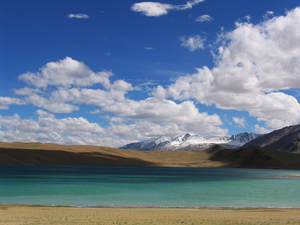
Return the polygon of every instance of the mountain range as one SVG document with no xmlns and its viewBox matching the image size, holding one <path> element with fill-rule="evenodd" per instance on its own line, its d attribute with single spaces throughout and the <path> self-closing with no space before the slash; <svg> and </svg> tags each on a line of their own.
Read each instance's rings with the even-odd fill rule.
<svg viewBox="0 0 300 225">
<path fill-rule="evenodd" d="M 219 144 L 231 149 L 236 149 L 241 147 L 245 144 L 257 138 L 262 136 L 261 134 L 257 134 L 245 132 L 239 134 L 228 136 L 206 136 L 187 133 L 183 135 L 175 137 L 171 137 L 161 136 L 157 138 L 151 138 L 151 139 L 139 142 L 127 144 L 127 145 L 120 147 L 120 149 L 132 149 L 148 151 L 156 150 L 167 151 L 201 151 L 206 149 L 216 144 Z"/>
<path fill-rule="evenodd" d="M 266 134 L 243 133 L 237 134 L 230 136 L 205 136 L 192 134 L 188 133 L 180 136 L 174 137 L 168 137 L 162 136 L 157 138 L 153 138 L 144 141 L 133 143 L 127 144 L 119 149 L 134 149 L 148 151 L 156 150 L 173 152 L 171 151 L 202 151 L 216 144 L 224 146 L 230 149 L 249 148 L 249 147 L 258 146 L 264 148 L 278 151 L 282 151 L 294 153 L 300 153 L 300 125 L 291 125 L 271 132 Z"/>
<path fill-rule="evenodd" d="M 119 149 L 97 146 L 79 145 L 67 146 L 49 143 L 44 144 L 40 143 L 22 143 L 16 142 L 10 143 L 4 142 L 0 142 L 0 165 L 53 165 L 76 166 L 131 166 L 135 167 L 139 166 L 170 167 L 215 167 L 277 169 L 295 169 L 300 170 L 300 154 L 295 154 L 300 152 L 299 143 L 300 129 L 300 125 L 295 125 L 276 130 L 264 135 L 257 135 L 249 133 L 244 133 L 236 135 L 219 137 L 209 137 L 191 134 L 187 134 L 173 138 L 162 137 L 141 142 L 130 144 L 149 150 L 145 151 L 126 149 Z M 158 147 L 161 149 L 165 148 L 165 151 L 150 151 Z M 205 145 L 211 145 L 209 148 L 199 151 Z M 224 145 L 230 146 L 232 148 L 226 147 Z"/>
</svg>

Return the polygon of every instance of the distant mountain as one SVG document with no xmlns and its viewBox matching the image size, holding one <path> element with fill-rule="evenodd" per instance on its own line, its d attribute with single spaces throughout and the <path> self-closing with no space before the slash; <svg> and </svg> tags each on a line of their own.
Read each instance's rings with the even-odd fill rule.
<svg viewBox="0 0 300 225">
<path fill-rule="evenodd" d="M 247 143 L 242 148 L 246 148 L 254 146 L 259 146 L 261 147 L 279 151 L 294 152 L 300 152 L 300 125 L 296 125 L 292 126 L 289 126 L 269 133 L 255 139 Z"/>
<path fill-rule="evenodd" d="M 154 150 L 169 151 L 201 151 L 206 149 L 215 144 L 220 144 L 224 146 L 229 148 L 234 149 L 238 148 L 242 146 L 246 143 L 256 138 L 261 136 L 260 134 L 248 133 L 242 133 L 230 136 L 207 136 L 197 135 L 189 133 L 180 136 L 174 137 L 168 137 L 162 136 L 158 138 L 154 138 L 140 142 L 131 143 L 119 148 L 122 149 L 134 149 L 148 151 Z"/>
</svg>

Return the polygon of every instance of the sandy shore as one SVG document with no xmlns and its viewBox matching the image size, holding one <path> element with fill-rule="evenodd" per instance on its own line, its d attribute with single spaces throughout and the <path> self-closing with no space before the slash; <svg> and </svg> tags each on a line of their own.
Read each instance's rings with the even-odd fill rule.
<svg viewBox="0 0 300 225">
<path fill-rule="evenodd" d="M 208 208 L 200 209 L 181 209 L 159 208 L 90 208 L 56 207 L 17 206 L 7 205 L 0 205 L 0 225 L 9 224 L 31 224 L 95 224 L 125 224 L 130 225 L 137 224 L 165 224 L 195 224 L 253 224 L 300 224 L 300 209 L 212 209 Z"/>
</svg>

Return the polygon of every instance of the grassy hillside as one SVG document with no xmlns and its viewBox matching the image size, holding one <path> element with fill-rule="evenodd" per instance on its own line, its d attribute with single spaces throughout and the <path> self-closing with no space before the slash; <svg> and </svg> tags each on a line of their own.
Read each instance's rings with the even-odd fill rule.
<svg viewBox="0 0 300 225">
<path fill-rule="evenodd" d="M 209 160 L 210 155 L 204 152 L 174 152 L 152 151 L 149 152 L 136 150 L 127 150 L 104 147 L 96 146 L 89 146 L 79 145 L 69 146 L 53 144 L 27 143 L 6 143 L 0 142 L 0 165 L 69 165 L 92 166 L 145 166 L 168 167 L 218 167 L 225 166 L 227 163 Z"/>
<path fill-rule="evenodd" d="M 300 169 L 300 155 L 291 153 L 274 151 L 258 147 L 253 147 L 245 149 L 233 150 L 220 145 L 216 145 L 204 151 L 198 152 L 175 152 L 153 151 L 127 150 L 97 146 L 83 145 L 78 145 L 70 146 L 54 144 L 28 143 L 8 143 L 0 142 L 0 165 L 57 165 L 80 166 L 144 166 L 167 167 L 221 167 L 244 168 L 263 168 L 296 169 Z"/>
</svg>

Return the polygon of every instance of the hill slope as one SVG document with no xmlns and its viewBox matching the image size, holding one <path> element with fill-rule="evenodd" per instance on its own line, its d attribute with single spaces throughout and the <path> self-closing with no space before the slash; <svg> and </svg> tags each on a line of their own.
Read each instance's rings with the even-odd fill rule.
<svg viewBox="0 0 300 225">
<path fill-rule="evenodd" d="M 258 147 L 253 147 L 245 149 L 229 149 L 221 145 L 215 145 L 201 152 L 186 152 L 178 151 L 174 152 L 156 151 L 125 150 L 96 146 L 65 146 L 53 144 L 25 143 L 6 143 L 0 142 L 0 165 L 53 165 L 76 166 L 126 166 L 182 167 L 219 167 L 242 168 L 265 168 L 270 169 L 274 168 L 287 169 L 300 169 L 300 154 L 296 154 L 271 150 Z"/>
<path fill-rule="evenodd" d="M 259 147 L 258 145 L 253 147 L 245 148 L 235 150 L 231 149 L 222 149 L 218 150 L 211 154 L 209 160 L 223 162 L 227 163 L 227 167 L 238 168 L 252 168 L 275 169 L 300 169 L 300 155 L 292 153 L 276 151 Z"/>
<path fill-rule="evenodd" d="M 179 152 L 172 152 L 154 151 L 148 152 L 136 150 L 126 150 L 95 146 L 85 146 L 81 145 L 75 146 L 69 146 L 53 144 L 27 143 L 6 143 L 0 142 L 0 165 L 54 165 L 77 166 L 144 166 L 167 167 L 220 167 L 225 166 L 226 163 L 209 160 L 209 155 L 205 153 Z"/>
</svg>

